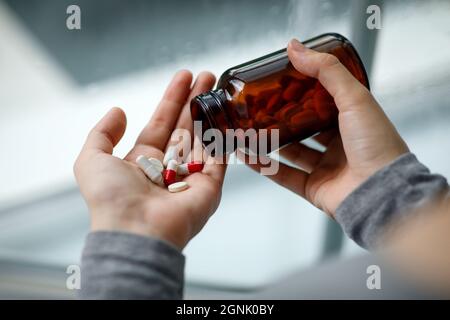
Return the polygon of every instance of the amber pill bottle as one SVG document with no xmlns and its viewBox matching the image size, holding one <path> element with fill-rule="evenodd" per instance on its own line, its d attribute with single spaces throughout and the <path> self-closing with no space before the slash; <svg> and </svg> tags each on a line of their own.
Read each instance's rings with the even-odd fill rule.
<svg viewBox="0 0 450 320">
<path fill-rule="evenodd" d="M 336 125 L 338 111 L 333 99 L 317 80 L 302 74 L 295 70 L 288 58 L 286 48 L 265 56 L 231 68 L 224 72 L 218 82 L 216 89 L 197 96 L 191 101 L 191 114 L 194 121 L 202 121 L 202 132 L 210 128 L 219 129 L 225 141 L 225 134 L 227 129 L 255 129 L 256 133 L 260 129 L 279 130 L 279 147 L 295 141 L 300 141 L 317 133 Z M 344 66 L 364 85 L 369 89 L 369 84 L 365 69 L 361 60 L 351 42 L 341 35 L 333 33 L 324 34 L 303 42 L 305 46 L 320 52 L 330 53 L 337 57 Z"/>
</svg>

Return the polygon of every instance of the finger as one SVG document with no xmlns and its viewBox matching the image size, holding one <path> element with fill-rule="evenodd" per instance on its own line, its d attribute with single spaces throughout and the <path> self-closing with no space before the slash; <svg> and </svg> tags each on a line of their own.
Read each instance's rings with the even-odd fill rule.
<svg viewBox="0 0 450 320">
<path fill-rule="evenodd" d="M 182 108 L 190 92 L 190 87 L 192 80 L 192 73 L 186 70 L 183 70 L 176 73 L 166 90 L 161 101 L 153 115 L 148 123 L 141 132 L 136 142 L 136 145 L 142 144 L 152 146 L 162 150 L 164 149 L 177 121 Z"/>
<path fill-rule="evenodd" d="M 373 99 L 368 89 L 357 80 L 346 68 L 339 60 L 336 56 L 326 53 L 317 52 L 306 47 L 297 40 L 294 39 L 289 42 L 287 51 L 288 51 L 289 58 L 295 69 L 304 74 L 311 77 L 317 78 L 334 99 L 339 111 L 343 111 L 354 108 L 360 108 L 363 106 L 361 102 L 366 102 Z"/>
<path fill-rule="evenodd" d="M 224 179 L 227 167 L 226 161 L 225 160 L 222 162 L 216 162 L 216 161 L 212 163 L 208 162 L 206 163 L 202 172 L 206 174 L 215 180 L 215 182 L 222 186 Z"/>
<path fill-rule="evenodd" d="M 81 153 L 91 152 L 98 153 L 105 153 L 112 154 L 114 146 L 121 140 L 126 128 L 126 115 L 122 109 L 114 107 L 102 118 L 90 132 L 84 145 Z"/>
<path fill-rule="evenodd" d="M 176 132 L 173 132 L 167 146 L 174 145 L 179 143 L 178 150 L 182 150 L 182 158 L 186 159 L 189 152 L 192 148 L 193 140 L 193 122 L 190 111 L 190 101 L 196 96 L 211 89 L 214 85 L 215 81 L 215 77 L 212 73 L 208 72 L 201 72 L 197 77 L 190 94 L 185 105 L 184 106 L 176 125 Z M 187 131 L 188 132 L 180 132 L 180 130 Z M 180 141 L 180 137 L 182 139 L 181 144 Z"/>
<path fill-rule="evenodd" d="M 223 184 L 223 180 L 225 177 L 225 173 L 227 169 L 227 165 L 229 157 L 229 155 L 226 155 L 214 157 L 210 155 L 209 156 L 202 146 L 202 142 L 200 141 L 199 137 L 195 137 L 194 144 L 194 149 L 192 150 L 196 158 L 202 157 L 205 161 L 205 166 L 202 172 L 208 175 L 221 185 Z"/>
<path fill-rule="evenodd" d="M 202 71 L 197 77 L 195 81 L 190 94 L 177 122 L 176 128 L 181 128 L 189 130 L 192 132 L 193 126 L 193 122 L 190 111 L 190 101 L 196 96 L 209 90 L 211 90 L 214 85 L 216 80 L 214 75 L 211 73 L 206 71 Z"/>
<path fill-rule="evenodd" d="M 305 197 L 305 189 L 307 181 L 309 174 L 299 169 L 293 168 L 278 161 L 278 172 L 274 175 L 266 175 L 269 179 L 303 197 Z M 259 163 L 253 164 L 249 163 L 248 156 L 238 149 L 236 152 L 237 157 L 252 169 L 259 172 L 263 166 Z M 272 162 L 277 160 L 271 159 Z"/>
<path fill-rule="evenodd" d="M 300 166 L 304 171 L 308 172 L 312 171 L 323 156 L 322 152 L 315 150 L 306 146 L 300 142 L 292 143 L 284 148 L 279 150 L 279 154 L 284 158 L 289 161 L 293 164 Z"/>
</svg>

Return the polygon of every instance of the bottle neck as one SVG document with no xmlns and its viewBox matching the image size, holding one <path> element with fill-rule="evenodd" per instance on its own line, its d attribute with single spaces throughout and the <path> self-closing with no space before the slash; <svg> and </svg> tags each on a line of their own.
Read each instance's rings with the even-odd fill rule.
<svg viewBox="0 0 450 320">
<path fill-rule="evenodd" d="M 201 121 L 202 123 L 203 132 L 211 128 L 220 130 L 225 136 L 225 130 L 233 127 L 228 117 L 225 109 L 227 101 L 226 94 L 223 89 L 217 89 L 215 90 L 211 90 L 195 97 L 191 102 L 191 113 L 193 121 Z"/>
</svg>

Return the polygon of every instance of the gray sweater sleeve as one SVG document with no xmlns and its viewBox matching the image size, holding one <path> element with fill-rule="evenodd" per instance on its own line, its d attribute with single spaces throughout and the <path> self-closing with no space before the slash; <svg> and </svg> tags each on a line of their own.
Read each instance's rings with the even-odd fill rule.
<svg viewBox="0 0 450 320">
<path fill-rule="evenodd" d="M 183 294 L 184 272 L 184 256 L 174 247 L 170 244 L 157 239 L 123 232 L 109 231 L 99 231 L 90 233 L 87 237 L 82 256 L 81 271 L 81 289 L 78 296 L 82 299 L 181 299 Z"/>
<path fill-rule="evenodd" d="M 414 208 L 419 207 L 448 191 L 448 182 L 443 176 L 430 173 L 429 169 L 419 162 L 414 154 L 408 153 L 401 156 L 390 164 L 377 172 L 356 189 L 341 203 L 336 212 L 336 219 L 348 236 L 361 246 L 368 249 L 376 249 L 381 235 L 388 224 L 394 219 L 399 220 L 414 212 Z"/>
</svg>

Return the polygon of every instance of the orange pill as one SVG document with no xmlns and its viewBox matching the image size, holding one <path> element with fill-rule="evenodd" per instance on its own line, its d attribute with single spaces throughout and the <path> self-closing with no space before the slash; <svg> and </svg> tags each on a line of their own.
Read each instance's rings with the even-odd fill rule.
<svg viewBox="0 0 450 320">
<path fill-rule="evenodd" d="M 282 104 L 281 94 L 279 93 L 275 93 L 275 94 L 271 96 L 267 103 L 266 109 L 268 113 L 272 114 L 279 110 L 281 108 Z"/>
<path fill-rule="evenodd" d="M 269 89 L 261 91 L 255 99 L 255 105 L 256 105 L 258 109 L 266 108 L 268 101 L 273 95 L 280 92 L 280 89 L 278 88 L 271 88 L 273 89 Z"/>
<path fill-rule="evenodd" d="M 314 111 L 310 110 L 305 110 L 299 113 L 298 113 L 291 117 L 290 121 L 290 125 L 297 128 L 308 127 L 309 127 L 319 120 L 318 116 L 317 115 Z"/>
<path fill-rule="evenodd" d="M 294 102 L 290 102 L 282 107 L 277 113 L 275 116 L 275 118 L 281 121 L 285 121 L 288 120 L 291 115 L 302 110 L 302 108 L 298 103 Z"/>
<path fill-rule="evenodd" d="M 302 95 L 304 91 L 304 87 L 300 82 L 294 81 L 292 81 L 283 92 L 282 94 L 282 98 L 286 101 L 291 101 L 299 99 Z"/>
<path fill-rule="evenodd" d="M 259 126 L 257 127 L 261 128 L 265 128 L 275 123 L 276 123 L 276 119 L 273 117 L 268 115 L 264 115 L 266 116 L 262 117 L 258 124 Z"/>
<path fill-rule="evenodd" d="M 304 101 L 302 105 L 303 109 L 309 109 L 313 110 L 315 109 L 315 105 L 313 99 L 311 99 L 313 98 L 309 99 L 305 101 Z"/>
<path fill-rule="evenodd" d="M 306 90 L 300 98 L 298 102 L 302 105 L 306 100 L 311 99 L 313 98 L 314 94 L 314 90 L 313 90 L 310 89 Z"/>
</svg>

